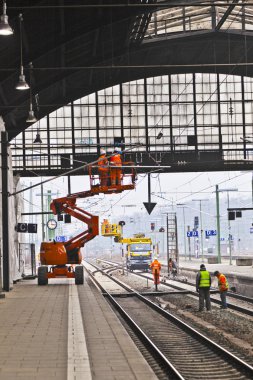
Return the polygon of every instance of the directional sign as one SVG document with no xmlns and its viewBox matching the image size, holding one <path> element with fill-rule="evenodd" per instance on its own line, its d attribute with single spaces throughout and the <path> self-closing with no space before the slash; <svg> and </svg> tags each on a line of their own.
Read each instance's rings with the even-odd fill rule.
<svg viewBox="0 0 253 380">
<path fill-rule="evenodd" d="M 32 223 L 28 223 L 28 233 L 37 233 L 37 224 Z"/>
<path fill-rule="evenodd" d="M 56 242 L 66 242 L 67 240 L 67 236 L 56 236 L 55 239 Z"/>
<path fill-rule="evenodd" d="M 187 233 L 187 237 L 198 237 L 198 231 L 188 231 Z"/>
<path fill-rule="evenodd" d="M 151 202 L 143 202 L 144 205 L 149 215 L 150 215 L 157 203 Z"/>
<path fill-rule="evenodd" d="M 212 236 L 216 236 L 217 235 L 217 231 L 215 230 L 205 230 L 205 236 L 207 237 Z"/>
<path fill-rule="evenodd" d="M 16 227 L 15 225 L 15 230 L 20 233 L 37 233 L 37 224 L 29 223 L 17 223 Z"/>
<path fill-rule="evenodd" d="M 17 232 L 24 233 L 26 233 L 28 229 L 28 227 L 27 223 L 18 223 L 15 228 Z"/>
</svg>

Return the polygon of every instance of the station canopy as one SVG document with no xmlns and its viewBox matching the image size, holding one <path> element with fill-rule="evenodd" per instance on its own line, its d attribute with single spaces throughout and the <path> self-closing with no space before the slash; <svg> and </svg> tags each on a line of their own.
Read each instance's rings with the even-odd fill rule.
<svg viewBox="0 0 253 380">
<path fill-rule="evenodd" d="M 145 163 L 172 164 L 172 170 L 203 170 L 203 162 L 212 164 L 213 170 L 249 168 L 251 164 L 251 141 L 248 137 L 252 132 L 252 68 L 253 54 L 252 47 L 253 7 L 250 1 L 170 1 L 149 0 L 129 1 L 75 1 L 59 0 L 49 1 L 7 0 L 7 15 L 14 32 L 13 36 L 0 36 L 0 112 L 14 148 L 14 169 L 23 175 L 28 174 L 29 168 L 45 171 L 49 168 L 56 172 L 68 166 L 74 166 L 75 162 L 94 159 L 100 146 L 111 147 L 118 141 L 123 141 L 126 147 L 135 152 L 134 160 Z M 22 63 L 27 81 L 31 90 L 19 91 L 15 89 Z M 38 122 L 32 123 L 26 122 L 31 103 Z M 39 149 L 33 147 L 37 132 L 41 134 L 42 144 Z M 31 153 L 28 158 L 24 156 L 24 149 L 31 144 Z M 195 163 L 187 168 L 185 162 Z"/>
</svg>

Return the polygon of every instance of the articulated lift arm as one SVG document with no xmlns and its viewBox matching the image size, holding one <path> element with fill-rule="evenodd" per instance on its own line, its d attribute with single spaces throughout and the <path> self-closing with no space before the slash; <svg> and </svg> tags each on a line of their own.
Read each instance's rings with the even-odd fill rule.
<svg viewBox="0 0 253 380">
<path fill-rule="evenodd" d="M 98 216 L 91 215 L 91 214 L 83 210 L 76 206 L 76 197 L 67 196 L 67 197 L 60 198 L 53 200 L 50 206 L 51 209 L 54 214 L 57 215 L 64 213 L 68 214 L 78 219 L 87 224 L 87 229 L 71 239 L 64 243 L 67 252 L 73 252 L 74 250 L 84 246 L 84 244 L 91 240 L 99 234 L 99 220 Z"/>
</svg>

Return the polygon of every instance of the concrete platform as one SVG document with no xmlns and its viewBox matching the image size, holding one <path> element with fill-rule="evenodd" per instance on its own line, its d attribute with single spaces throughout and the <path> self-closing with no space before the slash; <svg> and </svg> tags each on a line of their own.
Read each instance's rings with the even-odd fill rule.
<svg viewBox="0 0 253 380">
<path fill-rule="evenodd" d="M 148 379 L 153 380 L 157 378 L 126 332 L 106 301 L 93 284 L 86 280 L 83 286 L 75 286 L 72 280 L 52 280 L 48 286 L 37 286 L 36 281 L 32 280 L 17 283 L 12 291 L 6 294 L 5 299 L 0 299 L 0 380 L 28 379 L 39 380 L 51 379 L 68 380 L 90 379 L 99 380 Z"/>
<path fill-rule="evenodd" d="M 247 266 L 236 266 L 236 260 L 232 260 L 232 265 L 229 264 L 229 260 L 223 259 L 221 264 L 208 264 L 208 259 L 205 258 L 203 262 L 200 258 L 193 258 L 185 260 L 185 259 L 180 257 L 179 266 L 179 273 L 183 275 L 188 277 L 189 281 L 195 281 L 196 273 L 200 269 L 200 264 L 204 262 L 206 269 L 212 274 L 217 270 L 226 275 L 229 283 L 230 288 L 235 287 L 237 292 L 249 297 L 253 297 L 253 268 L 251 265 Z M 216 277 L 212 276 L 212 286 L 217 287 L 217 281 Z M 166 264 L 165 260 L 161 259 L 162 264 Z"/>
</svg>

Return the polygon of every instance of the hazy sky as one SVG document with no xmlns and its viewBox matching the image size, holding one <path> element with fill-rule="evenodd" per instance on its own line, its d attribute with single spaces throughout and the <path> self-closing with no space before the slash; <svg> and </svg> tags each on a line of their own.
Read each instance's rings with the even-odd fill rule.
<svg viewBox="0 0 253 380">
<path fill-rule="evenodd" d="M 230 192 L 229 196 L 232 202 L 233 198 L 240 199 L 241 203 L 241 207 L 251 207 L 246 203 L 250 203 L 244 199 L 251 197 L 252 189 L 252 172 L 212 172 L 169 174 L 151 174 L 151 202 L 157 202 L 158 206 L 166 207 L 172 204 L 190 202 L 194 199 L 215 199 L 215 184 L 219 185 L 219 189 L 238 189 L 238 192 Z M 105 195 L 103 194 L 86 199 L 80 199 L 80 204 L 94 213 L 99 214 L 103 216 L 125 214 L 129 215 L 135 212 L 143 210 L 143 202 L 148 202 L 148 196 L 147 175 L 139 175 L 135 190 L 126 191 L 120 194 Z M 67 195 L 67 179 L 62 177 L 44 184 L 44 192 L 51 190 L 54 198 Z M 71 177 L 71 193 L 87 190 L 90 188 L 88 176 Z M 40 206 L 39 196 L 34 196 L 40 193 L 40 187 L 33 189 L 33 203 L 39 212 Z M 28 179 L 22 178 L 22 182 L 27 186 L 41 181 L 41 178 L 37 179 Z M 227 198 L 227 192 L 219 194 L 221 202 Z M 29 200 L 29 190 L 23 193 L 25 200 Z"/>
</svg>

